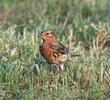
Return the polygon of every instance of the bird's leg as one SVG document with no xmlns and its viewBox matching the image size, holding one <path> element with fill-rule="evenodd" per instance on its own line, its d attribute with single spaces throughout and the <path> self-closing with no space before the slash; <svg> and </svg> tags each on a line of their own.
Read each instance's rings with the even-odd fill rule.
<svg viewBox="0 0 110 100">
<path fill-rule="evenodd" d="M 55 66 L 59 66 L 57 67 L 58 71 L 59 72 L 64 70 L 64 63 L 60 62 L 62 63 L 56 64 L 51 64 L 51 68 L 53 73 L 56 73 Z"/>
<path fill-rule="evenodd" d="M 60 63 L 59 66 L 60 71 L 63 71 L 64 69 L 64 63 Z"/>
</svg>

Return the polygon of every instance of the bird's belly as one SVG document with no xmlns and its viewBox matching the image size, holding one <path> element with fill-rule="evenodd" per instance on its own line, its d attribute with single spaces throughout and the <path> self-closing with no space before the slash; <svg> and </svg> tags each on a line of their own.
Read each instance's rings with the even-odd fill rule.
<svg viewBox="0 0 110 100">
<path fill-rule="evenodd" d="M 54 59 L 52 50 L 49 48 L 43 48 L 43 46 L 40 50 L 42 56 L 50 63 L 56 63 L 55 59 Z"/>
</svg>

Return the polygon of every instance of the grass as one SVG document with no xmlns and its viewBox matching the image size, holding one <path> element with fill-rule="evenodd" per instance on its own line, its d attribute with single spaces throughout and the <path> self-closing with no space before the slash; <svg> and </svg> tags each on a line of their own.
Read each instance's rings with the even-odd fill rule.
<svg viewBox="0 0 110 100">
<path fill-rule="evenodd" d="M 24 0 L 20 1 L 14 0 L 8 1 L 10 0 L 0 0 L 0 61 L 0 100 L 31 100 L 35 99 L 40 100 L 44 99 L 47 100 L 78 100 L 76 99 L 83 100 L 104 100 L 110 97 L 110 5 L 110 0 L 73 0 L 75 1 L 70 0 L 66 1 L 67 0 L 27 0 L 29 1 Z M 39 32 L 46 29 L 52 29 L 56 34 L 57 39 L 68 47 L 70 51 L 83 55 L 80 57 L 72 58 L 65 63 L 65 70 L 61 72 L 56 75 L 52 73 L 50 65 L 42 58 L 39 52 L 39 46 L 42 41 L 38 37 Z"/>
</svg>

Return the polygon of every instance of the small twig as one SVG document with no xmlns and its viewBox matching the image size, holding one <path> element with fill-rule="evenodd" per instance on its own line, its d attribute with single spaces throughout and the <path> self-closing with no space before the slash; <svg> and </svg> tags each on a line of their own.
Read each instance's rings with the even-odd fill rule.
<svg viewBox="0 0 110 100">
<path fill-rule="evenodd" d="M 91 26 L 98 31 L 101 32 L 101 30 L 92 23 L 91 22 Z"/>
</svg>

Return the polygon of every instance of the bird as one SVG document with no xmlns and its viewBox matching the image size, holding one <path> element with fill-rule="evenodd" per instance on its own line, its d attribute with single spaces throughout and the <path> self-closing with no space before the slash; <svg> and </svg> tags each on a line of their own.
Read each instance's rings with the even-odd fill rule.
<svg viewBox="0 0 110 100">
<path fill-rule="evenodd" d="M 60 70 L 64 70 L 64 65 L 65 61 L 67 61 L 70 57 L 81 56 L 79 55 L 75 55 L 69 52 L 69 49 L 61 43 L 57 41 L 55 34 L 52 30 L 45 30 L 41 32 L 38 34 L 38 37 L 42 39 L 43 41 L 43 43 L 39 46 L 39 50 L 41 54 L 48 63 L 51 64 L 52 67 L 56 66 L 60 66 L 59 67 Z"/>
</svg>

